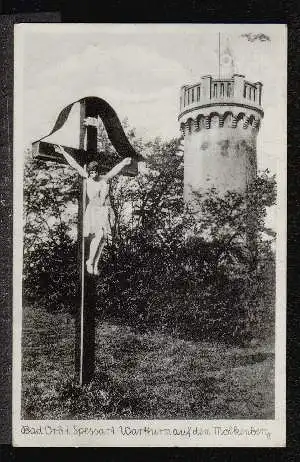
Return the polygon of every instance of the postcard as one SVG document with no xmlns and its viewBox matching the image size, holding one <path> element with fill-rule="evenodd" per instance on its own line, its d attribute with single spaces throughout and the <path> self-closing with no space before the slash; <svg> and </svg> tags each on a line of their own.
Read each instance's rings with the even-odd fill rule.
<svg viewBox="0 0 300 462">
<path fill-rule="evenodd" d="M 285 447 L 286 281 L 286 168 L 287 30 L 284 24 L 30 24 L 15 25 L 14 162 L 13 445 L 19 446 Z"/>
</svg>

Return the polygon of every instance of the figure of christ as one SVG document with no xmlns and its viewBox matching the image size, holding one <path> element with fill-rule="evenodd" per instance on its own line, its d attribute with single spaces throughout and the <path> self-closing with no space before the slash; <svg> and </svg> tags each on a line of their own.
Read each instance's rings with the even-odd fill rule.
<svg viewBox="0 0 300 462">
<path fill-rule="evenodd" d="M 109 191 L 110 180 L 122 171 L 121 170 L 132 162 L 130 157 L 124 159 L 104 175 L 99 175 L 99 166 L 97 162 L 93 161 L 88 164 L 86 170 L 79 165 L 61 146 L 56 146 L 54 150 L 64 156 L 69 165 L 76 169 L 79 174 L 87 180 L 87 194 L 89 201 L 84 214 L 83 232 L 85 237 L 92 236 L 89 252 L 89 256 L 86 262 L 87 271 L 91 274 L 99 275 L 98 264 L 107 239 L 110 234 L 114 219 L 114 214 L 110 204 Z"/>
</svg>

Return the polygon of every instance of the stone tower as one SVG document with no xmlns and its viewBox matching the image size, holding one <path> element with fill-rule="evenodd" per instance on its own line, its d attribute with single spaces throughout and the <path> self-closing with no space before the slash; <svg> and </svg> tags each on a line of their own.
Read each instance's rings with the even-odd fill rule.
<svg viewBox="0 0 300 462">
<path fill-rule="evenodd" d="M 228 74 L 233 68 L 233 59 L 227 46 L 222 57 L 224 64 L 219 78 L 214 78 L 209 75 L 202 77 L 199 83 L 181 86 L 179 119 L 181 131 L 184 137 L 184 194 L 186 202 L 191 199 L 193 191 L 205 191 L 213 186 L 222 194 L 228 190 L 244 190 L 254 177 L 257 170 L 256 140 L 263 114 L 261 103 L 262 91 L 262 83 L 258 82 L 253 83 L 248 81 L 243 74 Z"/>
</svg>

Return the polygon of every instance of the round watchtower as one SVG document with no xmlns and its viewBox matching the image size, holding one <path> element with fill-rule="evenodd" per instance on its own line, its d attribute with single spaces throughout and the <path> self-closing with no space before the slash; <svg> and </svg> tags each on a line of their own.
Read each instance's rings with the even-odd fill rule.
<svg viewBox="0 0 300 462">
<path fill-rule="evenodd" d="M 203 192 L 213 186 L 221 193 L 231 190 L 244 190 L 256 174 L 257 168 L 256 139 L 263 114 L 261 103 L 262 91 L 262 82 L 252 83 L 246 80 L 244 75 L 234 74 L 231 78 L 214 78 L 210 75 L 202 77 L 198 84 L 181 86 L 179 122 L 181 131 L 184 137 L 184 192 L 186 201 L 191 200 L 193 191 Z"/>
</svg>

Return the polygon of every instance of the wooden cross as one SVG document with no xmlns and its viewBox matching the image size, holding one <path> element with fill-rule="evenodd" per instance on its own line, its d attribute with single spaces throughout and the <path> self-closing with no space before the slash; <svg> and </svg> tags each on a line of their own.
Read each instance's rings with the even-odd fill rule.
<svg viewBox="0 0 300 462">
<path fill-rule="evenodd" d="M 86 179 L 80 176 L 80 190 L 78 204 L 78 258 L 79 288 L 80 286 L 78 309 L 76 310 L 75 335 L 75 368 L 80 386 L 91 381 L 94 375 L 95 367 L 95 337 L 96 277 L 87 272 L 85 262 L 87 258 L 88 238 L 85 238 L 83 232 L 83 222 L 86 205 Z M 79 149 L 67 147 L 62 147 L 83 167 L 93 160 L 98 160 L 101 175 L 110 170 L 114 165 L 109 157 L 103 153 L 97 152 L 97 127 L 92 125 L 86 125 L 85 120 L 91 117 L 88 102 L 84 100 L 80 100 L 80 122 Z M 45 161 L 52 161 L 59 164 L 68 164 L 63 156 L 55 151 L 55 144 L 42 141 L 38 141 L 32 144 L 33 152 L 33 156 L 38 159 Z M 136 176 L 138 172 L 138 164 L 137 159 L 132 159 L 132 163 L 122 170 L 122 174 L 128 176 Z"/>
</svg>

